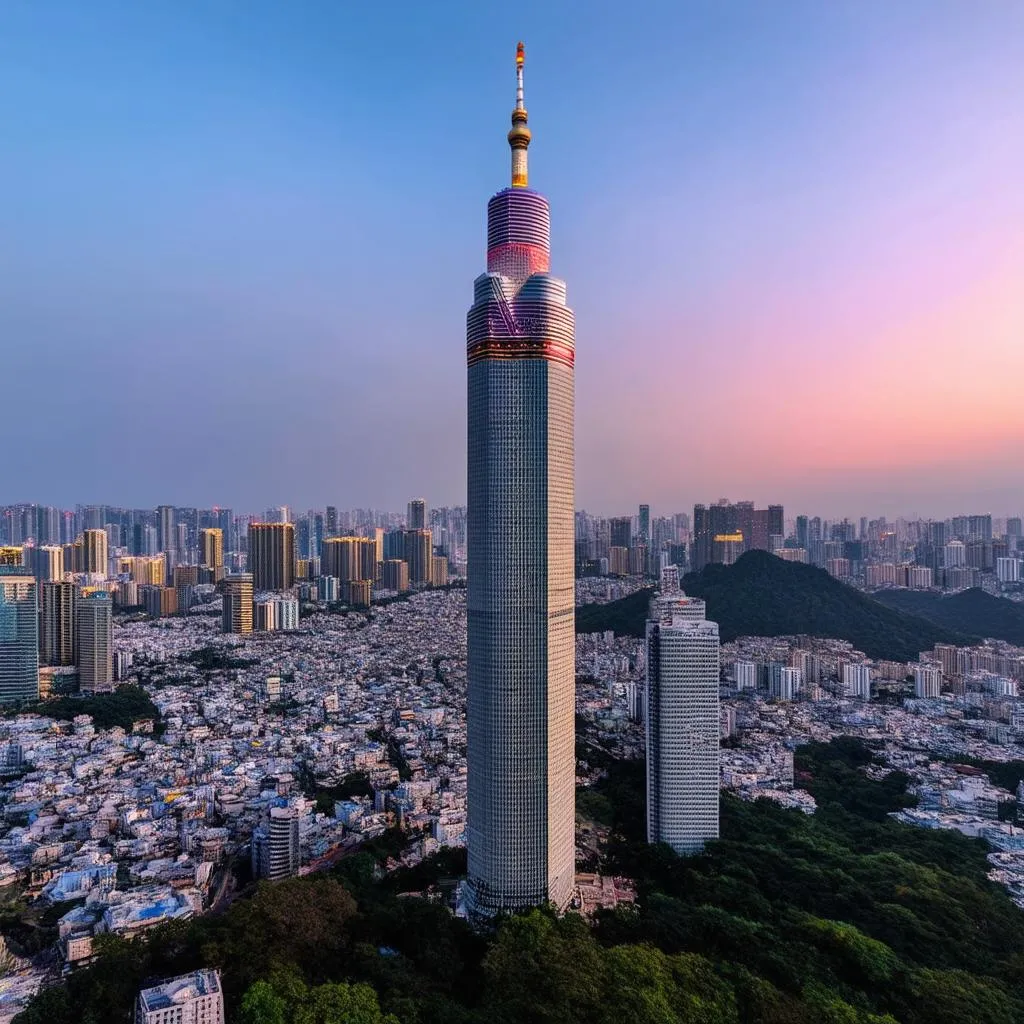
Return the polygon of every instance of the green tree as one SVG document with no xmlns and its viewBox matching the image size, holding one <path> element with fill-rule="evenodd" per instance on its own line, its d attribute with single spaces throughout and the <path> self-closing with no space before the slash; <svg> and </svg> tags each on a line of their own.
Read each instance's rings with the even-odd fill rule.
<svg viewBox="0 0 1024 1024">
<path fill-rule="evenodd" d="M 512 1024 L 582 1024 L 598 1019 L 600 1013 L 603 966 L 601 951 L 585 922 L 577 914 L 556 918 L 546 911 L 536 910 L 525 916 L 511 918 L 503 922 L 483 964 L 485 981 L 485 1011 L 490 1020 Z"/>
<path fill-rule="evenodd" d="M 289 1024 L 290 1017 L 288 1005 L 283 997 L 277 993 L 270 982 L 261 980 L 253 983 L 246 992 L 242 1000 L 239 1015 L 239 1024 Z"/>
</svg>

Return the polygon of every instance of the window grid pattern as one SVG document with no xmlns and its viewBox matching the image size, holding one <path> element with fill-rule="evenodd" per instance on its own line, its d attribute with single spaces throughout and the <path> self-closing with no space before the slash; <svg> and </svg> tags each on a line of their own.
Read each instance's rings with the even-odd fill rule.
<svg viewBox="0 0 1024 1024">
<path fill-rule="evenodd" d="M 648 622 L 648 714 L 647 731 L 648 841 L 668 843 L 678 854 L 700 853 L 706 840 L 719 837 L 719 758 L 720 736 L 719 680 L 719 640 L 717 624 L 674 616 L 670 622 Z"/>
<path fill-rule="evenodd" d="M 573 554 L 574 550 L 574 322 L 562 282 L 542 274 L 522 256 L 526 245 L 548 252 L 547 201 L 535 193 L 520 189 L 494 197 L 489 206 L 489 272 L 500 275 L 500 292 L 509 306 L 503 311 L 486 276 L 478 280 L 468 320 L 468 678 L 467 733 L 469 770 L 467 837 L 471 899 L 477 912 L 511 911 L 550 901 L 564 907 L 570 898 L 574 877 L 574 699 L 575 663 Z"/>
</svg>

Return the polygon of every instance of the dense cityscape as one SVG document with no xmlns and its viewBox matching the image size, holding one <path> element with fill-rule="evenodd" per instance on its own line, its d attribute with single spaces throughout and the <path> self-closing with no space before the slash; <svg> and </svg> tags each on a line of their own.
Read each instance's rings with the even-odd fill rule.
<svg viewBox="0 0 1024 1024">
<path fill-rule="evenodd" d="M 473 280 L 465 319 L 466 489 L 449 506 L 413 496 L 404 509 L 270 506 L 264 509 L 16 502 L 0 506 L 0 1022 L 66 1024 L 551 1024 L 1015 1024 L 1024 1019 L 1024 538 L 1021 504 L 942 517 L 822 516 L 775 493 L 770 504 L 722 499 L 671 512 L 644 502 L 605 516 L 576 507 L 576 320 L 564 281 L 552 275 L 550 203 L 531 183 L 524 43 L 516 47 L 508 183 L 487 201 L 483 271 Z M 166 496 L 199 500 L 169 483 Z"/>
<path fill-rule="evenodd" d="M 5 830 L 0 845 L 0 884 L 24 900 L 28 916 L 63 906 L 53 945 L 28 957 L 8 947 L 7 1005 L 18 1008 L 33 990 L 92 960 L 96 935 L 126 936 L 224 907 L 251 878 L 281 879 L 330 869 L 362 844 L 401 832 L 388 863 L 408 866 L 466 842 L 466 509 L 434 508 L 415 498 L 404 513 L 329 508 L 296 515 L 284 506 L 240 517 L 225 509 L 8 506 L 3 509 L 2 588 L 9 624 L 0 647 L 5 717 L 0 725 Z M 815 801 L 794 776 L 794 752 L 802 742 L 859 736 L 880 750 L 886 770 L 907 771 L 918 800 L 897 817 L 918 827 L 955 829 L 989 842 L 991 874 L 1024 909 L 1024 830 L 1013 822 L 1020 784 L 990 778 L 971 763 L 1018 761 L 1024 734 L 1024 648 L 994 638 L 967 645 L 938 643 L 911 660 L 870 657 L 842 638 L 744 635 L 722 645 L 701 601 L 679 593 L 679 580 L 695 570 L 719 571 L 759 548 L 780 560 L 806 562 L 865 592 L 953 594 L 977 587 L 1023 610 L 1021 519 L 974 515 L 940 521 L 836 523 L 722 502 L 669 516 L 575 514 L 576 605 L 610 608 L 659 584 L 649 617 L 664 643 L 660 674 L 649 671 L 652 637 L 583 631 L 576 636 L 576 726 L 621 758 L 647 757 L 651 837 L 691 854 L 718 835 L 718 789 L 814 814 Z M 578 871 L 570 905 L 586 913 L 636 898 L 629 881 Z M 671 714 L 699 707 L 703 737 L 666 727 Z M 575 838 L 577 865 L 595 860 L 594 837 L 581 821 Z M 144 703 L 97 714 L 98 701 L 136 693 Z M 578 764 L 576 783 L 586 787 L 597 775 Z M 667 670 L 672 657 L 681 658 L 678 678 Z M 467 913 L 453 891 L 452 912 Z M 687 660 L 696 643 L 707 657 Z"/>
</svg>

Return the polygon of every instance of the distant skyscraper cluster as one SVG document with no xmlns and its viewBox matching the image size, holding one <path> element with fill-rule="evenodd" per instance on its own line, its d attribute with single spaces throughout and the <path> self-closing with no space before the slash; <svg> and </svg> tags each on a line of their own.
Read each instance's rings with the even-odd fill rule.
<svg viewBox="0 0 1024 1024">
<path fill-rule="evenodd" d="M 578 510 L 575 525 L 575 555 L 577 575 L 644 576 L 655 578 L 666 565 L 676 565 L 681 572 L 699 571 L 709 564 L 731 565 L 750 550 L 765 550 L 784 560 L 816 565 L 847 583 L 870 590 L 889 587 L 957 591 L 973 587 L 1015 594 L 1024 580 L 1024 542 L 1019 515 L 996 520 L 991 514 L 962 515 L 943 520 L 869 518 L 830 520 L 802 514 L 787 522 L 781 503 L 758 509 L 752 501 L 733 502 L 723 499 L 711 505 L 695 504 L 692 517 L 685 513 L 652 517 L 649 505 L 639 505 L 638 515 L 603 518 Z"/>
<path fill-rule="evenodd" d="M 64 691 L 110 692 L 117 681 L 111 628 L 114 612 L 147 614 L 153 617 L 191 614 L 219 599 L 225 633 L 297 629 L 301 604 L 311 602 L 368 607 L 376 594 L 447 585 L 450 564 L 462 573 L 466 555 L 466 513 L 464 508 L 429 509 L 424 498 L 410 500 L 406 515 L 368 509 L 311 511 L 298 515 L 285 505 L 268 508 L 261 516 L 236 515 L 227 508 L 198 509 L 163 504 L 154 509 L 130 509 L 93 505 L 67 510 L 35 505 L 0 506 L 0 566 L 5 573 L 6 632 L 0 632 L 0 701 L 15 702 Z M 37 651 L 35 664 L 23 656 L 31 646 Z"/>
</svg>

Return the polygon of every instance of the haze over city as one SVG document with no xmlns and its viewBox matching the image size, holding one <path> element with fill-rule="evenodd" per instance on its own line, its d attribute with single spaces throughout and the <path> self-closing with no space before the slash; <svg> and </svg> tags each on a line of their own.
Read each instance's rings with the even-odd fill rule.
<svg viewBox="0 0 1024 1024">
<path fill-rule="evenodd" d="M 0 303 L 8 418 L 32 425 L 32 444 L 7 452 L 5 500 L 152 506 L 165 501 L 259 509 L 276 502 L 398 508 L 417 491 L 438 505 L 465 501 L 464 319 L 485 247 L 479 201 L 506 183 L 500 111 L 508 105 L 507 40 L 521 32 L 532 52 L 533 180 L 554 202 L 554 258 L 577 314 L 577 505 L 607 515 L 645 500 L 665 513 L 725 495 L 827 514 L 949 515 L 981 509 L 1019 511 L 1024 311 L 1024 8 L 1013 4 L 645 5 L 624 17 L 620 5 L 520 4 L 515 11 L 473 4 L 411 9 L 396 21 L 388 8 L 252 3 L 230 9 L 98 2 L 8 6 L 0 42 L 0 94 L 5 126 Z"/>
</svg>

